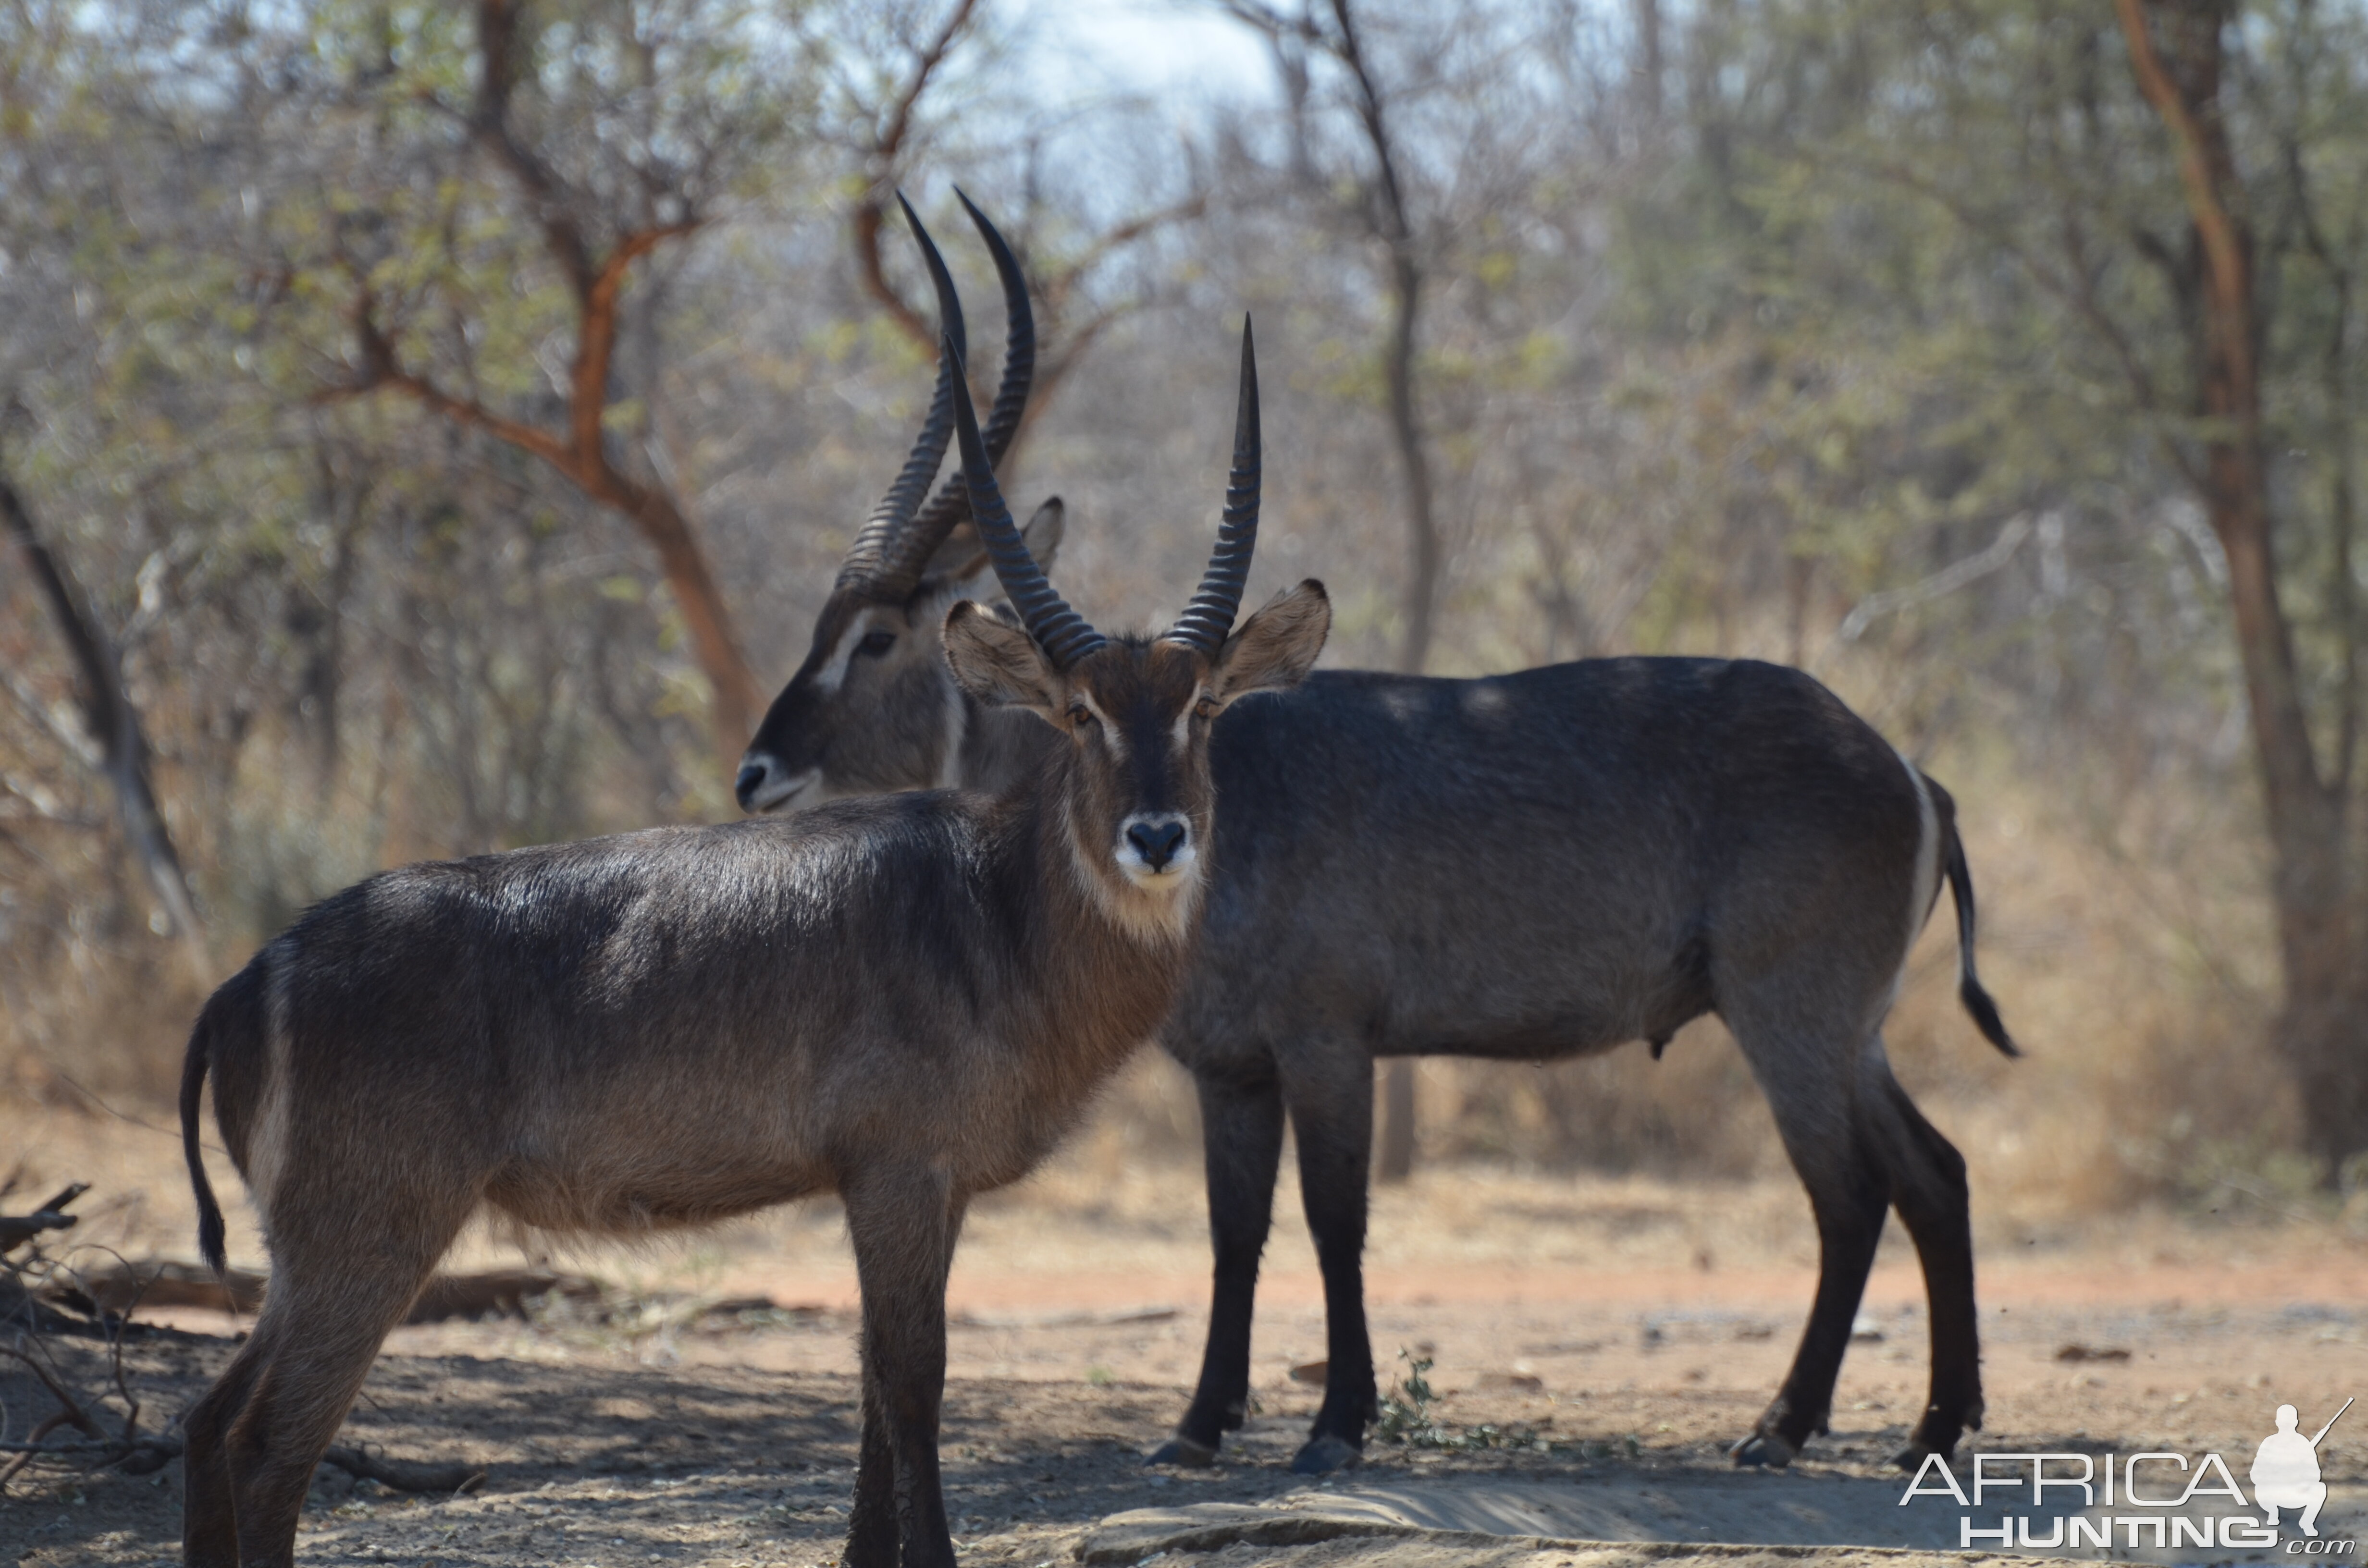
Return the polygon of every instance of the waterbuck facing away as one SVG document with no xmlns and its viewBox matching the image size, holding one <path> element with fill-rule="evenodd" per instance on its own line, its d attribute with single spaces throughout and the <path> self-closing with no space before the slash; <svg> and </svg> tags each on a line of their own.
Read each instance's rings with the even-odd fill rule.
<svg viewBox="0 0 2368 1568">
<path fill-rule="evenodd" d="M 1239 423 L 1224 519 L 1203 584 L 1175 627 L 1156 639 L 1106 639 L 1062 601 L 1028 554 L 1001 502 L 949 338 L 940 375 L 957 419 L 970 508 L 1026 631 L 959 603 L 944 619 L 943 646 L 965 702 L 1027 710 L 1051 741 L 993 792 L 879 796 L 784 820 L 653 832 L 408 868 L 375 877 L 316 905 L 210 999 L 190 1040 L 182 1091 L 183 1129 L 208 1258 L 222 1267 L 223 1226 L 199 1154 L 199 1095 L 211 1071 L 221 1133 L 258 1206 L 275 1265 L 261 1318 L 229 1369 L 186 1418 L 185 1561 L 204 1565 L 289 1564 L 308 1481 L 381 1344 L 461 1226 L 483 1204 L 557 1232 L 626 1235 L 710 1221 L 825 1190 L 843 1197 L 862 1291 L 863 1424 L 846 1562 L 854 1568 L 953 1562 L 935 1450 L 945 1363 L 944 1281 L 970 1197 L 1017 1179 L 1044 1154 L 1110 1073 L 1155 1029 L 1182 981 L 1212 861 L 1211 720 L 1231 701 L 1295 683 L 1319 653 L 1330 612 L 1313 581 L 1280 596 L 1229 637 L 1255 540 L 1259 456 L 1254 371 L 1246 331 Z"/>
<path fill-rule="evenodd" d="M 1356 1463 L 1377 1398 L 1361 1291 L 1374 1056 L 1436 1053 L 1539 1061 L 1595 1053 L 1640 1039 L 1658 1051 L 1688 1019 L 1718 1012 L 1748 1060 L 1811 1200 L 1821 1240 L 1820 1275 L 1807 1327 L 1781 1392 L 1733 1451 L 1737 1462 L 1784 1465 L 1827 1423 L 1830 1398 L 1888 1206 L 1896 1206 L 1919 1252 L 1930 1310 L 1931 1389 L 1902 1462 L 1947 1452 L 1983 1415 L 1964 1162 L 1894 1080 L 1880 1033 L 1909 950 L 1947 881 L 1958 913 L 1962 999 L 1986 1038 L 2015 1052 L 1974 967 L 1974 894 L 1948 795 L 1805 673 L 1751 661 L 1621 657 L 1466 681 L 1321 671 L 1288 695 L 1234 711 L 1214 728 L 1211 763 L 1227 828 L 1190 976 L 1159 1038 L 1195 1077 L 1202 1116 L 1215 1267 L 1212 1324 L 1195 1399 L 1155 1462 L 1205 1465 L 1246 1415 L 1253 1299 L 1288 1109 L 1327 1301 L 1329 1372 L 1323 1403 L 1293 1469 L 1318 1472 Z M 967 697 L 939 659 L 933 629 L 948 598 L 985 586 L 976 546 L 942 517 L 905 529 L 896 551 L 934 568 L 890 585 L 841 583 L 821 614 L 811 653 L 760 725 L 739 776 L 742 804 L 756 812 L 954 778 L 985 789 L 1025 770 L 1044 739 Z M 1049 502 L 1027 537 L 1048 562 L 1063 517 Z"/>
</svg>

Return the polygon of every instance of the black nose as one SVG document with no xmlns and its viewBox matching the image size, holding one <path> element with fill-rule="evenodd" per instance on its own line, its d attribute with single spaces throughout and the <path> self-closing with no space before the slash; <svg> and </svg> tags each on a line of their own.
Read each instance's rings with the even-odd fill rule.
<svg viewBox="0 0 2368 1568">
<path fill-rule="evenodd" d="M 744 764 L 738 771 L 735 781 L 735 795 L 744 808 L 748 806 L 754 794 L 765 783 L 769 770 L 765 764 L 752 761 Z"/>
<path fill-rule="evenodd" d="M 1187 829 L 1182 823 L 1171 820 L 1154 824 L 1137 824 L 1127 828 L 1127 836 L 1148 866 L 1155 871 L 1163 870 L 1182 846 L 1187 835 Z"/>
</svg>

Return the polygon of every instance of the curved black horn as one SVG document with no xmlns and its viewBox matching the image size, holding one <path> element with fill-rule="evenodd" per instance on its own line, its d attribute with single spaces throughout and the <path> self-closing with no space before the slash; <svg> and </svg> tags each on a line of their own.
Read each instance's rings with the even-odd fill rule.
<svg viewBox="0 0 2368 1568">
<path fill-rule="evenodd" d="M 854 540 L 838 574 L 837 586 L 862 588 L 882 597 L 900 598 L 910 593 L 926 553 L 916 560 L 903 543 L 904 535 L 943 459 L 951 433 L 952 388 L 967 339 L 960 301 L 939 249 L 900 190 L 897 201 L 921 247 L 936 293 L 944 339 L 952 345 L 952 353 L 941 353 L 932 399 L 923 426 L 900 472 Z"/>
<path fill-rule="evenodd" d="M 1261 454 L 1258 394 L 1251 325 L 1246 315 L 1234 453 L 1218 536 L 1201 585 L 1165 638 L 1201 649 L 1212 657 L 1222 649 L 1237 613 L 1255 548 L 1260 500 Z"/>
<path fill-rule="evenodd" d="M 955 192 L 992 255 L 1002 288 L 1007 312 L 1007 340 L 1001 379 L 985 426 L 985 449 L 990 464 L 1000 465 L 1017 435 L 1032 386 L 1036 357 L 1035 331 L 1026 279 L 1017 258 L 997 229 L 958 187 Z M 916 574 L 961 523 L 971 515 L 970 499 L 961 475 L 951 477 L 900 538 L 894 553 L 902 560 L 909 551 Z"/>
<path fill-rule="evenodd" d="M 1056 668 L 1065 668 L 1105 644 L 1106 639 L 1061 598 L 1028 550 L 1001 495 L 968 392 L 966 381 L 958 366 L 955 382 L 955 416 L 969 506 L 996 575 L 1033 639 Z"/>
</svg>

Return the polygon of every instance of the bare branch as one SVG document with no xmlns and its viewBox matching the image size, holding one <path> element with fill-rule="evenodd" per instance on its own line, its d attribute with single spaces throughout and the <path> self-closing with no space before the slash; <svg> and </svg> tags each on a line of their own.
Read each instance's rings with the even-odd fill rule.
<svg viewBox="0 0 2368 1568">
<path fill-rule="evenodd" d="M 0 1356 L 15 1360 L 27 1368 L 58 1403 L 64 1421 L 96 1441 L 106 1442 L 107 1435 L 103 1427 L 70 1393 L 40 1358 L 11 1346 L 0 1346 Z"/>
<path fill-rule="evenodd" d="M 700 225 L 693 220 L 632 233 L 621 238 L 597 271 L 583 299 L 576 362 L 573 378 L 571 419 L 575 461 L 586 472 L 609 468 L 602 446 L 602 418 L 607 403 L 609 378 L 618 324 L 618 298 L 626 272 L 633 262 L 670 237 L 690 233 Z"/>
<path fill-rule="evenodd" d="M 2095 331 L 2115 357 L 2141 408 L 2151 413 L 2162 410 L 2153 379 L 2137 350 L 2133 338 L 2102 305 L 2089 281 L 2075 267 L 2072 278 L 2060 277 L 2003 224 L 1987 218 L 1941 183 L 1927 177 L 1904 164 L 1878 161 L 1859 165 L 1861 169 L 1924 199 L 1949 213 L 1961 228 L 2004 252 L 2041 290 L 2072 310 Z"/>
<path fill-rule="evenodd" d="M 427 378 L 404 369 L 395 347 L 377 322 L 372 297 L 363 283 L 349 312 L 363 362 L 357 379 L 317 394 L 317 401 L 338 401 L 384 390 L 401 391 L 443 418 L 477 428 L 541 459 L 572 479 L 574 454 L 566 444 L 541 428 L 494 413 L 473 399 L 449 393 Z"/>
<path fill-rule="evenodd" d="M 70 1229 L 79 1222 L 80 1216 L 65 1213 L 64 1210 L 88 1190 L 88 1184 L 77 1182 L 69 1185 L 26 1216 L 0 1216 L 0 1256 L 49 1231 Z"/>
<path fill-rule="evenodd" d="M 123 829 L 195 973 L 208 975 L 211 961 L 187 879 L 149 778 L 148 748 L 139 715 L 124 686 L 119 655 L 84 599 L 35 527 L 13 487 L 0 475 L 0 519 L 26 558 L 81 676 L 86 730 L 99 749 L 101 768 L 113 785 Z M 70 747 L 86 761 L 85 751 Z"/>
<path fill-rule="evenodd" d="M 1057 319 L 1072 290 L 1084 276 L 1117 252 L 1172 224 L 1196 220 L 1205 214 L 1208 203 L 1207 192 L 1198 192 L 1182 201 L 1141 215 L 1097 236 L 1058 270 L 1042 278 L 1038 290 L 1049 312 Z"/>
<path fill-rule="evenodd" d="M 1396 151 L 1388 124 L 1385 96 L 1370 67 L 1349 0 L 1330 0 L 1337 34 L 1321 41 L 1349 73 L 1357 86 L 1356 111 L 1375 164 L 1360 201 L 1366 222 L 1388 252 L 1393 312 L 1384 359 L 1391 426 L 1404 475 L 1410 558 L 1405 597 L 1405 625 L 1399 665 L 1416 674 L 1428 663 L 1442 558 L 1417 381 L 1419 319 L 1426 278 L 1406 205 Z M 1382 1166 L 1385 1180 L 1404 1177 L 1398 1161 L 1391 1157 Z M 1315 33 L 1312 16 L 1304 27 Z"/>
<path fill-rule="evenodd" d="M 478 15 L 481 69 L 477 97 L 467 119 L 472 137 L 502 164 L 535 205 L 547 246 L 580 298 L 588 298 L 598 276 L 591 248 L 571 211 L 564 186 L 555 173 L 517 139 L 509 124 L 510 99 L 520 67 L 517 55 L 519 5 L 514 0 L 480 0 Z"/>
<path fill-rule="evenodd" d="M 885 309 L 898 327 L 926 352 L 935 352 L 937 331 L 895 289 L 884 271 L 880 240 L 899 159 L 912 129 L 916 108 L 931 79 L 974 17 L 978 0 L 958 0 L 939 31 L 918 51 L 912 72 L 896 96 L 873 120 L 878 129 L 865 153 L 870 180 L 850 211 L 850 227 L 860 275 L 868 292 Z"/>
<path fill-rule="evenodd" d="M 2213 285 L 2223 312 L 2241 312 L 2249 299 L 2251 286 L 2246 248 L 2221 199 L 2219 180 L 2210 164 L 2205 137 L 2179 86 L 2173 83 L 2155 47 L 2140 0 L 2115 0 L 2116 12 L 2129 47 L 2133 68 L 2142 92 L 2173 132 L 2191 216 L 2207 256 Z M 2248 382 L 2253 378 L 2250 339 L 2226 345 L 2235 374 Z"/>
<path fill-rule="evenodd" d="M 0 688 L 25 715 L 34 721 L 68 755 L 96 773 L 105 771 L 105 752 L 89 733 L 46 702 L 12 669 L 0 669 Z M 48 816 L 55 814 L 44 809 L 41 814 Z"/>
<path fill-rule="evenodd" d="M 686 195 L 677 221 L 626 228 L 602 256 L 595 250 L 564 181 L 515 131 L 511 112 L 514 87 L 525 71 L 518 0 L 479 0 L 481 68 L 476 97 L 464 119 L 472 139 L 493 156 L 534 207 L 547 252 L 570 283 L 578 324 L 562 433 L 500 415 L 473 396 L 456 395 L 403 363 L 394 338 L 378 319 L 379 303 L 364 267 L 353 257 L 341 258 L 356 287 L 350 315 L 361 361 L 357 378 L 322 396 L 333 400 L 385 389 L 403 392 L 442 419 L 478 429 L 541 459 L 589 498 L 624 515 L 655 549 L 712 698 L 716 748 L 729 769 L 754 727 L 761 699 L 733 626 L 730 611 L 682 504 L 665 485 L 633 479 L 613 463 L 603 440 L 622 291 L 632 265 L 669 239 L 691 233 L 704 224 Z"/>
<path fill-rule="evenodd" d="M 1144 308 L 1148 301 L 1137 296 L 1103 307 L 1079 325 L 1068 325 L 1067 313 L 1086 276 L 1114 255 L 1172 224 L 1194 221 L 1205 214 L 1209 197 L 1203 191 L 1167 207 L 1142 214 L 1094 238 L 1062 267 L 1040 275 L 1036 290 L 1040 304 L 1039 318 L 1044 335 L 1057 346 L 1039 359 L 1032 393 L 1010 448 L 1013 454 L 1022 449 L 1036 422 L 1055 400 L 1059 389 L 1103 334 L 1118 323 Z"/>
</svg>

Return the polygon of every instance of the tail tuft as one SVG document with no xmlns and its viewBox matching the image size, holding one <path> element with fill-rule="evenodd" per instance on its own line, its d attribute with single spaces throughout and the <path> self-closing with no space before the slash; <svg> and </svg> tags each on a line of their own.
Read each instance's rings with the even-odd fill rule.
<svg viewBox="0 0 2368 1568">
<path fill-rule="evenodd" d="M 1996 1004 L 1975 975 L 1968 972 L 1962 977 L 1959 991 L 1961 1002 L 1983 1036 L 2007 1057 L 2019 1058 L 2021 1053 L 2006 1030 Z"/>
</svg>

